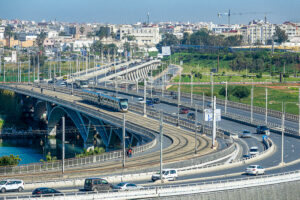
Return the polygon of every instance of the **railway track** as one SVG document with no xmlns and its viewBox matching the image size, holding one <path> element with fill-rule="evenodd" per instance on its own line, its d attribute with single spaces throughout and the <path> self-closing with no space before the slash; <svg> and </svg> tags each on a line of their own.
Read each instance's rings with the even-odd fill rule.
<svg viewBox="0 0 300 200">
<path fill-rule="evenodd" d="M 195 133 L 182 129 L 176 127 L 165 123 L 164 126 L 164 135 L 172 139 L 172 144 L 163 150 L 164 163 L 171 163 L 201 156 L 212 152 L 210 139 L 199 135 L 196 142 L 198 155 L 194 155 L 195 139 Z M 159 166 L 160 154 L 159 150 L 140 156 L 134 156 L 131 158 L 127 158 L 126 166 L 123 170 L 120 159 L 105 162 L 90 166 L 80 166 L 66 169 L 63 177 L 79 177 L 100 175 L 116 173 L 139 170 L 143 168 Z M 102 113 L 109 114 L 121 120 L 123 116 L 122 113 L 103 110 L 94 105 L 90 105 L 80 102 L 81 98 L 52 91 L 44 90 L 43 93 L 47 95 L 59 97 L 61 99 L 76 103 L 99 111 L 99 117 Z M 156 119 L 147 118 L 132 112 L 128 112 L 126 115 L 126 119 L 132 123 L 137 125 L 146 127 L 155 131 L 158 131 L 159 127 L 159 123 Z M 37 179 L 61 178 L 62 174 L 57 171 L 49 171 L 33 174 L 19 174 L 13 175 L 13 177 L 22 177 L 24 179 Z M 25 90 L 31 90 L 30 86 L 23 85 L 23 86 L 18 85 L 18 88 L 21 88 Z M 39 88 L 34 88 L 33 91 L 40 92 Z M 4 176 L 7 177 L 12 177 L 12 176 Z"/>
</svg>

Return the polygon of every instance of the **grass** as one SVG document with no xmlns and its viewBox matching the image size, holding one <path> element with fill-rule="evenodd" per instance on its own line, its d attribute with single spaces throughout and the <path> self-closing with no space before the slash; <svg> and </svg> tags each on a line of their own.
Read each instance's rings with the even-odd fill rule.
<svg viewBox="0 0 300 200">
<path fill-rule="evenodd" d="M 0 119 L 0 131 L 2 129 L 4 122 L 4 120 L 2 119 Z"/>
<path fill-rule="evenodd" d="M 268 87 L 268 108 L 271 109 L 281 111 L 282 109 L 282 102 L 290 102 L 286 104 L 286 112 L 298 115 L 299 112 L 298 107 L 298 86 L 287 86 L 282 84 L 280 85 L 275 85 L 281 89 L 272 88 L 275 86 L 273 85 L 254 85 L 254 100 L 253 105 L 261 107 L 265 107 L 265 87 Z M 193 85 L 193 94 L 201 94 L 205 93 L 206 96 L 211 96 L 211 85 Z M 251 95 L 247 96 L 249 97 L 239 100 L 237 97 L 231 96 L 228 98 L 230 101 L 239 102 L 247 104 L 251 104 Z M 224 99 L 226 98 L 219 94 L 219 90 L 224 86 L 218 85 L 214 85 L 214 94 L 217 98 Z M 181 85 L 181 91 L 183 92 L 190 93 L 191 89 L 190 85 Z M 177 91 L 178 86 L 171 86 L 168 90 Z M 252 86 L 247 85 L 248 89 L 250 90 Z"/>
</svg>

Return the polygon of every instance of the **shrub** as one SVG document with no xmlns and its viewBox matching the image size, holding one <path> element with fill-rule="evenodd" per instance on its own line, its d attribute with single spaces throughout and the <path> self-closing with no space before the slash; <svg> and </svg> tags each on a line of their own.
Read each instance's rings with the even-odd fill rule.
<svg viewBox="0 0 300 200">
<path fill-rule="evenodd" d="M 14 165 L 18 165 L 21 160 L 18 155 L 16 156 L 15 156 L 11 154 L 10 156 L 4 156 L 0 157 L 0 166 L 7 166 Z"/>
</svg>

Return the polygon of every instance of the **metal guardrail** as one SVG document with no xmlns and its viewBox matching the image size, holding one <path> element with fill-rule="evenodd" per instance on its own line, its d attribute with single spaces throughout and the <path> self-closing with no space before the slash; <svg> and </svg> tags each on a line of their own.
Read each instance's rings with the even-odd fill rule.
<svg viewBox="0 0 300 200">
<path fill-rule="evenodd" d="M 251 124 L 256 126 L 260 125 L 264 125 L 266 123 L 259 120 L 255 119 L 254 118 L 252 124 L 250 118 L 245 116 L 227 112 L 226 115 L 224 111 L 222 111 L 222 117 L 225 117 L 229 119 L 229 120 L 233 120 L 237 121 L 241 123 Z M 275 123 L 269 122 L 268 121 L 268 126 L 272 129 L 270 130 L 277 131 L 275 132 L 281 131 L 281 125 Z M 177 100 L 172 99 L 164 97 L 160 97 L 160 100 L 165 103 L 177 105 Z M 289 134 L 299 136 L 298 130 L 289 127 L 285 127 L 285 132 Z M 135 91 L 126 91 L 128 92 L 122 91 L 118 91 L 121 93 L 126 93 L 135 96 L 143 97 L 144 96 L 140 93 L 136 93 Z M 181 106 L 186 107 L 192 109 L 195 107 L 191 107 L 191 104 L 185 102 L 181 102 Z M 95 88 L 110 90 L 114 90 L 114 88 L 105 87 L 99 86 Z M 202 96 L 197 96 L 193 95 L 194 100 L 202 100 Z M 217 99 L 217 104 L 222 104 L 222 100 L 223 102 L 224 100 Z M 203 108 L 199 106 L 198 110 L 199 112 L 203 112 Z M 166 91 L 168 92 L 163 93 L 166 95 L 171 95 L 171 92 Z M 191 94 L 186 94 L 186 96 L 182 95 L 184 97 L 189 98 Z M 247 104 L 243 104 L 239 103 L 239 105 L 244 105 L 248 106 Z M 175 92 L 173 92 L 174 95 L 178 94 Z M 263 109 L 264 108 L 256 107 L 259 109 Z M 272 110 L 270 111 L 278 112 L 280 111 L 277 111 Z M 220 101 L 221 103 L 218 102 Z M 226 131 L 228 130 L 223 130 Z"/>
<path fill-rule="evenodd" d="M 5 167 L 0 167 L 0 175 L 14 174 L 33 173 L 44 171 L 58 170 L 61 169 L 62 161 L 49 162 L 51 163 L 46 162 L 42 163 L 27 164 L 15 166 Z M 13 87 L 5 85 L 0 85 L 0 88 L 14 91 L 23 94 L 55 103 L 72 109 L 76 109 L 81 112 L 85 113 L 93 117 L 98 118 L 99 116 L 99 111 L 93 110 L 89 108 L 59 99 L 43 94 L 38 94 L 32 91 L 26 91 Z M 99 155 L 90 156 L 81 158 L 74 158 L 65 160 L 65 165 L 66 169 L 83 165 L 94 164 L 105 161 L 122 157 L 122 153 L 121 150 L 119 151 L 110 152 Z M 151 148 L 155 145 L 157 141 L 156 137 L 157 133 L 149 129 L 135 125 L 129 122 L 126 125 L 126 129 L 132 132 L 136 132 L 142 134 L 151 139 L 151 141 L 141 146 L 133 147 L 133 153 L 141 152 Z M 101 117 L 103 117 L 108 122 L 117 126 L 122 127 L 121 122 L 114 117 L 108 115 L 104 113 L 101 113 Z"/>
<path fill-rule="evenodd" d="M 229 179 L 214 181 L 209 181 L 189 184 L 173 185 L 165 185 L 161 186 L 145 187 L 139 190 L 127 191 L 116 191 L 116 190 L 101 192 L 103 193 L 93 192 L 79 192 L 63 193 L 62 196 L 52 196 L 53 199 L 59 199 L 63 197 L 65 199 L 95 199 L 99 198 L 120 199 L 160 197 L 165 196 L 170 196 L 191 194 L 209 192 L 223 190 L 229 190 L 241 188 L 245 188 L 255 186 L 269 185 L 271 184 L 282 183 L 291 181 L 300 180 L 300 171 L 294 171 L 290 172 L 282 173 L 252 177 L 248 176 L 247 178 L 239 178 Z M 34 198 L 32 195 L 26 196 L 23 195 L 22 197 L 18 196 L 17 199 L 29 199 Z"/>
</svg>

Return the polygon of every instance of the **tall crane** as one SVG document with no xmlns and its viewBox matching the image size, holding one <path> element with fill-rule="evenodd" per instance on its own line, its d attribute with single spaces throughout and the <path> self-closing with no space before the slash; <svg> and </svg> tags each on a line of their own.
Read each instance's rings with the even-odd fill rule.
<svg viewBox="0 0 300 200">
<path fill-rule="evenodd" d="M 240 13 L 242 12 L 236 13 L 231 13 L 230 8 L 229 11 L 224 13 L 219 13 L 216 15 L 220 18 L 224 16 L 227 16 L 228 18 L 228 24 L 230 27 L 230 19 L 231 15 L 250 15 L 263 14 L 265 15 L 264 19 L 265 23 L 267 23 L 267 16 L 266 16 L 267 14 L 271 14 L 271 12 L 246 12 Z"/>
<path fill-rule="evenodd" d="M 231 13 L 229 8 L 229 11 L 226 13 L 218 13 L 218 16 L 219 18 L 223 16 L 228 16 L 228 26 L 230 26 L 230 19 Z"/>
</svg>

